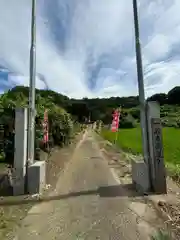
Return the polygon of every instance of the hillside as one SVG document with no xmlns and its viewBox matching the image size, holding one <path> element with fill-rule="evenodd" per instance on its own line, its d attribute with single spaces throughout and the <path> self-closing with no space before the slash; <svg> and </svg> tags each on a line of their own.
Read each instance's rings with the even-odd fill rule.
<svg viewBox="0 0 180 240">
<path fill-rule="evenodd" d="M 42 102 L 41 105 L 50 102 L 64 109 L 72 115 L 76 119 L 80 122 L 84 122 L 85 120 L 90 118 L 93 121 L 97 120 L 101 120 L 107 124 L 111 122 L 112 110 L 120 106 L 122 107 L 124 112 L 130 114 L 135 119 L 139 122 L 138 96 L 122 97 L 100 98 L 90 99 L 86 98 L 77 100 L 78 99 L 71 99 L 63 95 L 50 90 L 40 90 L 36 89 L 36 102 Z M 171 126 L 171 125 L 175 126 L 179 123 L 180 117 L 180 87 L 175 87 L 166 94 L 160 93 L 152 96 L 147 100 L 158 101 L 161 106 L 161 116 L 164 124 Z M 10 105 L 16 105 L 20 106 L 27 103 L 29 88 L 21 86 L 17 86 L 2 95 L 0 104 L 4 106 L 1 107 L 6 107 Z"/>
</svg>

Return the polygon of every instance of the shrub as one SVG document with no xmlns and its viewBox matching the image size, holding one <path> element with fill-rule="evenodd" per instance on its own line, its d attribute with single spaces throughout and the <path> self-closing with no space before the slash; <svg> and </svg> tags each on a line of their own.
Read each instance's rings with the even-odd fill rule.
<svg viewBox="0 0 180 240">
<path fill-rule="evenodd" d="M 126 116 L 121 118 L 119 126 L 119 128 L 135 128 L 136 126 L 136 122 L 134 118 L 129 114 Z"/>
<path fill-rule="evenodd" d="M 138 108 L 132 108 L 129 112 L 132 116 L 133 118 L 138 120 L 139 122 L 140 118 L 140 109 Z"/>
<path fill-rule="evenodd" d="M 167 127 L 172 127 L 177 128 L 178 126 L 178 124 L 176 120 L 163 119 L 161 120 L 162 126 Z"/>
<path fill-rule="evenodd" d="M 35 154 L 37 161 L 39 158 L 40 149 L 46 150 L 43 143 L 43 130 L 42 123 L 44 116 L 44 112 L 46 108 L 48 110 L 49 130 L 49 143 L 52 145 L 57 145 L 62 146 L 71 142 L 73 135 L 74 128 L 72 119 L 70 115 L 64 109 L 59 106 L 55 104 L 50 100 L 37 95 L 36 98 L 36 112 L 37 110 L 36 119 L 35 145 Z M 8 125 L 7 122 L 14 120 L 14 116 L 10 116 L 12 111 L 13 113 L 16 106 L 21 107 L 27 107 L 27 98 L 22 101 L 19 100 L 17 101 L 14 100 L 12 105 L 12 100 L 8 97 L 6 93 L 0 97 L 0 105 L 2 106 L 1 117 L 1 123 L 3 126 Z M 10 157 L 12 163 L 14 156 L 14 147 L 12 139 L 11 140 L 8 136 L 7 141 L 4 140 L 5 143 L 11 142 L 11 144 L 4 144 L 1 154 L 2 156 L 6 150 L 5 155 Z M 8 132 L 12 132 L 12 129 L 9 129 L 9 125 L 7 131 Z M 4 160 L 7 161 L 7 159 Z M 4 134 L 3 137 L 4 138 Z"/>
<path fill-rule="evenodd" d="M 178 119 L 176 120 L 177 128 L 180 128 L 180 119 Z"/>
<path fill-rule="evenodd" d="M 73 122 L 70 115 L 63 109 L 59 107 L 55 106 L 49 110 L 48 118 L 49 120 L 49 131 L 52 136 L 54 144 L 57 145 L 61 146 L 66 145 L 69 143 L 70 143 L 71 139 L 73 136 Z"/>
</svg>

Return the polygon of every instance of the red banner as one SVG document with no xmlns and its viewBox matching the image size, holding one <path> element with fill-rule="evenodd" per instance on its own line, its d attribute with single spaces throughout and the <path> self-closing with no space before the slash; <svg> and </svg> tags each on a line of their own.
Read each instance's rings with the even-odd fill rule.
<svg viewBox="0 0 180 240">
<path fill-rule="evenodd" d="M 47 143 L 49 139 L 48 128 L 48 114 L 47 110 L 45 110 L 44 115 L 43 127 L 44 133 L 43 139 L 44 143 Z"/>
<path fill-rule="evenodd" d="M 111 131 L 113 132 L 117 132 L 119 127 L 120 110 L 119 112 L 119 110 L 115 110 L 113 114 L 113 118 L 111 127 Z"/>
</svg>

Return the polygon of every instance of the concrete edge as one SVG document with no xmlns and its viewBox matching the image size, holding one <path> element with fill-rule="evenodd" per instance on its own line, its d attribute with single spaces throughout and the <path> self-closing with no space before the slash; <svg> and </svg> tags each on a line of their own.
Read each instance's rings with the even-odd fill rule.
<svg viewBox="0 0 180 240">
<path fill-rule="evenodd" d="M 158 216 L 163 220 L 166 222 L 168 219 L 167 215 L 163 210 L 158 204 L 159 201 L 158 201 L 154 199 L 153 200 L 153 196 L 147 195 L 145 192 L 144 195 L 142 195 L 139 197 L 145 200 L 146 204 L 150 204 L 153 208 L 155 211 L 157 215 Z M 128 184 L 128 182 L 124 179 L 120 177 L 118 177 L 119 179 L 120 184 Z M 158 230 L 157 229 L 153 227 L 155 231 L 155 234 Z M 157 195 L 156 195 L 154 196 L 159 196 Z M 142 216 L 138 215 L 139 216 L 141 217 Z"/>
</svg>

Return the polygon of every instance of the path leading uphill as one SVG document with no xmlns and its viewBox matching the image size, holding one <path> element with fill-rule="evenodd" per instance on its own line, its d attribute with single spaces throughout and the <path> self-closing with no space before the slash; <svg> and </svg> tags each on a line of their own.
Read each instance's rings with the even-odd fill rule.
<svg viewBox="0 0 180 240">
<path fill-rule="evenodd" d="M 149 235 L 150 230 L 146 224 L 138 218 L 136 213 L 130 208 L 131 201 L 125 192 L 112 171 L 103 157 L 99 148 L 96 140 L 92 132 L 89 130 L 77 147 L 73 157 L 69 162 L 64 171 L 61 175 L 58 181 L 56 191 L 51 194 L 55 199 L 35 205 L 24 220 L 21 228 L 17 234 L 16 240 L 56 240 L 72 240 L 81 239 L 93 240 L 97 239 L 106 240 L 112 239 L 123 240 L 147 240 Z"/>
</svg>

